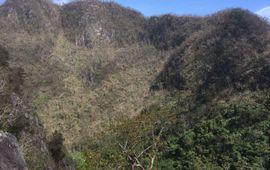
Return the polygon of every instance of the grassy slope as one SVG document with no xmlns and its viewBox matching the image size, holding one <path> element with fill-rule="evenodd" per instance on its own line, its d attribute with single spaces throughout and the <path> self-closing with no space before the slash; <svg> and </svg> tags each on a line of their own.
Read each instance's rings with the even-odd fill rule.
<svg viewBox="0 0 270 170">
<path fill-rule="evenodd" d="M 24 82 L 22 88 L 23 99 L 28 106 L 41 117 L 50 134 L 55 130 L 63 131 L 66 143 L 71 144 L 82 136 L 88 136 L 99 130 L 103 123 L 125 115 L 132 116 L 138 115 L 143 108 L 153 102 L 152 95 L 148 90 L 151 82 L 161 70 L 163 64 L 168 56 L 166 52 L 160 52 L 150 45 L 137 42 L 145 20 L 141 14 L 112 3 L 90 2 L 77 2 L 66 6 L 60 11 L 58 6 L 46 1 L 36 1 L 28 0 L 22 1 L 10 0 L 0 7 L 1 37 L 0 41 L 10 52 L 10 64 L 14 67 L 20 67 L 24 69 Z M 77 47 L 71 36 L 77 36 L 76 32 L 67 29 L 71 27 L 75 27 L 86 32 L 84 41 L 89 41 L 88 33 L 94 36 L 97 45 L 86 48 L 84 43 Z M 110 39 L 109 45 L 101 38 L 108 35 L 92 34 L 93 30 L 99 29 L 100 26 L 106 32 L 116 32 Z M 81 27 L 77 27 L 77 23 L 72 21 L 73 17 L 79 17 Z M 79 13 L 71 13 L 74 7 Z M 127 47 L 122 47 L 127 41 L 130 43 Z M 100 24 L 98 17 L 105 18 Z M 89 12 L 93 7 L 96 13 Z M 61 23 L 65 29 L 61 30 Z M 107 45 L 101 46 L 99 42 Z M 71 15 L 66 17 L 67 13 Z"/>
<path fill-rule="evenodd" d="M 61 34 L 58 38 L 49 58 L 46 63 L 46 67 L 37 64 L 33 67 L 32 74 L 28 81 L 45 81 L 36 89 L 34 89 L 30 101 L 33 108 L 37 108 L 37 113 L 42 119 L 49 132 L 56 130 L 62 131 L 68 145 L 79 139 L 81 135 L 86 136 L 91 135 L 99 129 L 103 123 L 122 116 L 134 116 L 139 114 L 143 108 L 154 102 L 153 98 L 155 98 L 149 91 L 150 84 L 154 79 L 162 67 L 162 65 L 166 58 L 166 53 L 162 54 L 150 45 L 134 44 L 126 48 L 105 48 L 89 49 L 76 46 L 68 42 Z M 90 82 L 83 74 L 94 77 Z"/>
</svg>

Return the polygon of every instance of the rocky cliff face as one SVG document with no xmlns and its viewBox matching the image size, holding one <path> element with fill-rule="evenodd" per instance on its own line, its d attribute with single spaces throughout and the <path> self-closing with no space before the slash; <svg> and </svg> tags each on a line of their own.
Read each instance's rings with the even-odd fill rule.
<svg viewBox="0 0 270 170">
<path fill-rule="evenodd" d="M 73 2 L 64 6 L 61 11 L 62 23 L 62 27 L 67 38 L 73 42 L 78 45 L 89 47 L 102 46 L 121 46 L 134 43 L 138 41 L 143 30 L 143 26 L 145 19 L 141 14 L 135 11 L 128 9 L 122 7 L 115 3 L 111 2 L 102 2 L 94 0 L 90 1 L 83 1 Z"/>
<path fill-rule="evenodd" d="M 8 133 L 2 132 L 0 132 L 0 169 L 3 170 L 27 170 L 26 164 L 21 152 L 21 150 L 17 142 L 16 138 L 12 135 Z"/>
<path fill-rule="evenodd" d="M 16 138 L 7 133 L 0 133 L 0 170 L 22 170 L 26 169 L 24 160 L 25 160 L 29 169 L 37 169 L 42 167 L 44 169 L 74 169 L 74 164 L 65 157 L 65 153 L 62 153 L 62 157 L 56 161 L 51 152 L 48 146 L 49 141 L 47 141 L 44 128 L 38 116 L 28 111 L 24 103 L 19 96 L 20 96 L 20 87 L 23 83 L 23 75 L 21 74 L 23 70 L 19 68 L 11 68 L 9 62 L 9 54 L 5 48 L 0 47 L 0 114 L 1 112 L 0 121 L 0 129 L 8 132 L 16 136 L 18 140 L 18 144 L 16 139 Z M 23 159 L 21 155 L 21 150 L 25 158 Z M 22 149 L 19 149 L 18 145 L 19 143 Z M 62 147 L 58 150 L 61 151 Z"/>
<path fill-rule="evenodd" d="M 43 33 L 45 32 L 50 33 L 57 33 L 60 27 L 60 19 L 58 7 L 48 0 L 7 0 L 4 5 L 0 9 L 0 15 L 1 21 L 5 22 L 5 26 L 1 26 L 1 28 L 10 29 L 6 31 L 25 32 L 30 34 Z"/>
</svg>

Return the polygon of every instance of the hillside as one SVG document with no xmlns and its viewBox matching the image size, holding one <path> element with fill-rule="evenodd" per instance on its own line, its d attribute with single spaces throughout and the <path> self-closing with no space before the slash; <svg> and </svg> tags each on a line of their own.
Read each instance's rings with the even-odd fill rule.
<svg viewBox="0 0 270 170">
<path fill-rule="evenodd" d="M 57 33 L 57 30 L 59 30 L 60 22 L 59 7 L 55 5 L 49 1 L 45 0 L 7 0 L 3 6 L 1 6 L 1 16 L 2 20 L 5 20 L 5 25 L 1 25 L 8 29 L 6 31 L 26 32 L 30 34 L 40 33 L 44 32 L 51 33 Z"/>
<path fill-rule="evenodd" d="M 77 161 L 80 169 L 95 167 L 95 169 L 108 169 L 118 167 L 125 169 L 135 166 L 141 169 L 243 169 L 269 169 L 269 163 L 269 107 L 269 25 L 266 21 L 247 11 L 239 9 L 229 9 L 204 18 L 179 18 L 172 16 L 163 16 L 149 19 L 146 35 L 155 39 L 153 45 L 160 50 L 164 50 L 170 55 L 162 70 L 153 82 L 150 89 L 159 92 L 165 90 L 169 92 L 158 101 L 143 110 L 140 115 L 132 119 L 123 118 L 120 122 L 106 128 L 105 133 L 88 140 L 83 139 L 73 147 L 81 152 L 75 152 L 74 157 Z M 183 20 L 187 22 L 180 27 L 177 23 Z M 184 38 L 174 37 L 175 33 L 181 37 L 184 32 Z M 151 25 L 154 21 L 158 25 Z M 158 24 L 162 22 L 168 24 Z M 186 29 L 190 31 L 182 31 Z"/>
<path fill-rule="evenodd" d="M 161 69 L 167 57 L 167 52 L 159 51 L 150 44 L 145 44 L 143 40 L 146 36 L 143 30 L 145 26 L 146 19 L 139 13 L 133 10 L 124 8 L 112 2 L 102 3 L 98 1 L 78 1 L 59 7 L 46 0 L 34 1 L 29 0 L 21 1 L 10 0 L 1 6 L 2 12 L 2 26 L 1 43 L 10 53 L 10 64 L 15 67 L 21 67 L 24 71 L 24 82 L 21 88 L 22 97 L 28 107 L 40 116 L 50 135 L 56 130 L 62 131 L 66 144 L 70 145 L 80 139 L 81 133 L 90 136 L 99 131 L 103 123 L 124 116 L 132 117 L 139 114 L 142 109 L 155 101 L 155 96 L 149 90 L 149 86 Z M 6 11 L 14 11 L 19 17 L 16 25 L 19 29 L 9 25 L 14 19 L 8 15 Z M 38 13 L 37 18 L 29 18 L 28 12 Z"/>
<path fill-rule="evenodd" d="M 15 67 L 16 68 L 11 68 L 9 64 L 9 55 L 8 51 L 4 48 L 0 46 L 0 56 L 1 60 L 0 65 L 1 74 L 0 89 L 0 113 L 1 111 L 0 127 L 1 131 L 7 131 L 11 133 L 17 137 L 18 142 L 21 147 L 19 150 L 23 152 L 24 159 L 27 163 L 27 167 L 31 169 L 43 168 L 54 169 L 75 169 L 74 164 L 72 160 L 66 156 L 65 149 L 61 142 L 59 148 L 56 147 L 62 155 L 59 160 L 55 157 L 51 155 L 52 152 L 50 143 L 55 142 L 57 138 L 51 138 L 49 141 L 46 137 L 45 131 L 43 126 L 40 120 L 36 114 L 29 112 L 20 98 L 21 92 L 21 85 L 24 81 L 23 74 L 23 69 Z M 3 162 L 0 167 L 6 169 L 5 164 L 11 167 L 16 165 L 17 158 L 7 157 L 10 162 Z M 6 150 L 3 154 L 9 154 Z M 11 149 L 13 145 L 9 144 L 9 146 Z M 20 165 L 24 162 L 18 162 Z"/>
<path fill-rule="evenodd" d="M 163 69 L 152 83 L 150 89 L 153 93 L 163 91 L 168 91 L 159 101 L 144 109 L 139 116 L 132 119 L 123 118 L 117 123 L 108 127 L 103 134 L 88 140 L 82 140 L 73 147 L 81 152 L 75 152 L 74 157 L 77 161 L 80 169 L 95 167 L 95 169 L 108 169 L 118 167 L 125 169 L 135 166 L 142 169 L 269 169 L 269 157 L 270 152 L 269 141 L 269 130 L 270 124 L 269 113 L 269 90 L 270 84 L 269 79 L 270 75 L 269 68 L 269 23 L 248 11 L 240 9 L 228 9 L 204 18 L 180 17 L 168 15 L 150 18 L 147 25 L 146 34 L 157 49 L 167 52 L 170 56 L 164 65 Z M 82 162 L 85 158 L 86 162 Z"/>
<path fill-rule="evenodd" d="M 69 155 L 73 158 L 78 169 L 131 169 L 132 165 L 140 169 L 225 169 L 268 169 L 270 165 L 269 159 L 270 155 L 269 131 L 270 125 L 269 95 L 270 81 L 270 25 L 263 19 L 248 11 L 240 9 L 229 9 L 204 17 L 164 15 L 147 18 L 138 12 L 121 6 L 113 2 L 103 2 L 96 0 L 75 1 L 59 7 L 48 0 L 7 0 L 0 8 L 0 96 L 1 130 L 10 132 L 17 137 L 29 169 L 45 168 L 58 169 L 74 169 L 74 164 Z M 15 122 L 11 122 L 12 116 L 19 117 Z"/>
<path fill-rule="evenodd" d="M 179 46 L 174 54 L 170 58 L 164 69 L 157 78 L 157 84 L 152 88 L 159 88 L 158 83 L 165 88 L 187 89 L 198 92 L 198 95 L 209 95 L 216 94 L 229 89 L 238 91 L 248 89 L 252 90 L 269 88 L 269 79 L 267 78 L 269 67 L 269 26 L 267 23 L 250 12 L 239 9 L 232 9 L 215 14 L 205 19 L 205 25 L 199 31 L 192 35 L 183 43 Z"/>
<path fill-rule="evenodd" d="M 113 2 L 102 2 L 93 0 L 95 1 L 84 1 L 72 2 L 66 5 L 62 9 L 62 25 L 65 35 L 67 39 L 76 44 L 82 46 L 90 47 L 103 46 L 126 46 L 131 44 L 136 43 L 140 40 L 143 32 L 143 26 L 145 22 L 145 19 L 142 14 L 139 13 L 130 9 L 126 9 Z"/>
</svg>

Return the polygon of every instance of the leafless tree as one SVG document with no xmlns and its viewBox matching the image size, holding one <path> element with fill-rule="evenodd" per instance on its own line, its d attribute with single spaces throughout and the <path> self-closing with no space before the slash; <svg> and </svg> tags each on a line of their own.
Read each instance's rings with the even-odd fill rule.
<svg viewBox="0 0 270 170">
<path fill-rule="evenodd" d="M 5 85 L 6 85 L 6 81 L 4 80 L 0 80 L 0 93 L 3 93 Z"/>
<path fill-rule="evenodd" d="M 140 158 L 150 150 L 154 153 L 150 155 L 150 160 L 149 165 L 147 169 L 150 170 L 151 170 L 155 167 L 154 166 L 157 154 L 159 148 L 159 144 L 160 138 L 164 129 L 165 128 L 162 128 L 157 136 L 154 134 L 154 130 L 152 130 L 152 140 L 153 138 L 152 144 L 147 147 L 138 154 L 137 155 L 134 151 L 133 154 L 130 154 L 130 152 L 128 152 L 128 141 L 127 139 L 124 145 L 123 145 L 119 143 L 120 148 L 122 149 L 122 153 L 127 157 L 128 161 L 132 168 L 132 170 L 134 170 L 136 167 L 141 169 L 142 170 L 146 170 L 146 166 L 141 163 Z"/>
</svg>

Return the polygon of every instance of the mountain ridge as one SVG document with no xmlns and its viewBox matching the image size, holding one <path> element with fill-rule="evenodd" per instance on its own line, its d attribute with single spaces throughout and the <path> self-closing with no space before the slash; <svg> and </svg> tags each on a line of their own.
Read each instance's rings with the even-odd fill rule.
<svg viewBox="0 0 270 170">
<path fill-rule="evenodd" d="M 267 135 L 266 129 L 258 129 L 268 118 L 269 105 L 267 96 L 270 86 L 270 26 L 266 21 L 248 11 L 237 8 L 226 10 L 204 17 L 164 15 L 147 18 L 140 13 L 123 7 L 113 2 L 89 1 L 78 1 L 59 6 L 47 0 L 8 0 L 0 8 L 0 40 L 1 72 L 0 91 L 4 99 L 0 101 L 0 113 L 12 112 L 12 97 L 15 93 L 24 104 L 28 109 L 21 112 L 23 118 L 28 111 L 32 121 L 41 118 L 45 128 L 39 127 L 33 136 L 39 136 L 38 143 L 47 148 L 44 161 L 39 157 L 32 162 L 30 161 L 36 148 L 31 148 L 27 154 L 26 162 L 33 170 L 37 165 L 46 168 L 46 164 L 55 167 L 66 163 L 72 167 L 72 163 L 66 155 L 66 146 L 69 152 L 75 152 L 75 160 L 88 168 L 111 169 L 121 166 L 128 169 L 131 160 L 127 160 L 117 142 L 126 143 L 129 150 L 123 152 L 140 152 L 150 146 L 155 146 L 142 155 L 143 167 L 149 165 L 149 158 L 158 153 L 163 167 L 174 169 L 181 168 L 192 169 L 200 163 L 214 167 L 225 167 L 226 163 L 238 162 L 230 168 L 244 164 L 261 169 L 266 164 L 264 160 L 268 155 L 266 140 L 259 140 L 266 148 L 263 156 L 258 156 L 258 160 L 265 163 L 255 166 L 249 162 L 257 162 L 232 137 L 238 127 L 240 133 L 246 133 L 253 121 L 259 126 L 253 129 Z M 30 134 L 40 122 L 27 121 L 25 127 L 6 129 L 14 133 Z M 231 155 L 221 149 L 225 147 L 232 147 L 229 140 L 234 141 L 238 156 Z M 212 146 L 213 155 L 218 155 L 218 160 L 203 152 L 202 147 L 208 152 L 208 147 Z M 19 144 L 24 145 L 28 140 L 18 137 Z M 212 135 L 220 130 L 224 136 Z M 213 146 L 212 140 L 217 142 L 220 146 Z M 179 154 L 184 162 L 179 163 Z M 200 134 L 206 142 L 200 141 Z M 256 115 L 265 119 L 256 119 Z M 11 81 L 6 84 L 1 80 Z M 82 164 L 81 160 L 89 160 Z M 167 147 L 168 151 L 162 150 Z M 240 137 L 236 139 L 242 141 Z"/>
</svg>

